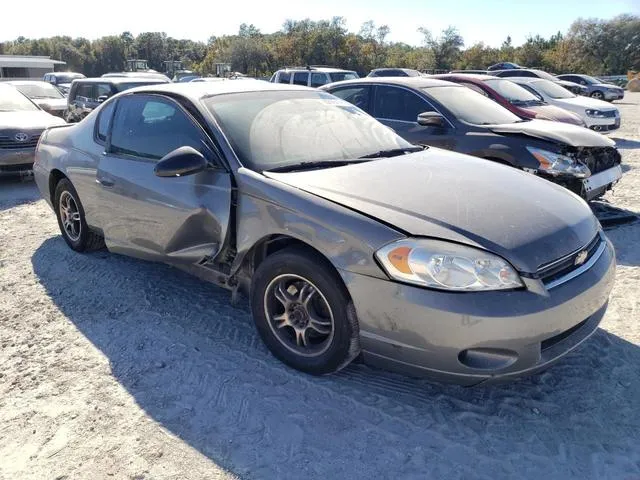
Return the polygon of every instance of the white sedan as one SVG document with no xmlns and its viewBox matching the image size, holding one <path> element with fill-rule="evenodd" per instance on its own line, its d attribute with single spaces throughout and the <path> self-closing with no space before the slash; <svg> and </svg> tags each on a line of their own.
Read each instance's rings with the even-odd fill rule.
<svg viewBox="0 0 640 480">
<path fill-rule="evenodd" d="M 518 77 L 511 77 L 507 79 L 520 85 L 547 103 L 564 109 L 577 114 L 583 119 L 587 127 L 597 131 L 609 131 L 618 129 L 620 126 L 620 115 L 619 111 L 616 107 L 605 101 L 583 96 L 577 96 L 566 89 L 555 83 L 548 80 L 538 78 Z"/>
</svg>

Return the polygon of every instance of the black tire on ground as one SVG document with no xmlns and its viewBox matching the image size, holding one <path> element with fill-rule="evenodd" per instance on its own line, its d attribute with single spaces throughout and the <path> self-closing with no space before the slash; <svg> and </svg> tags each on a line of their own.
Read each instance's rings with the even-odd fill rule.
<svg viewBox="0 0 640 480">
<path fill-rule="evenodd" d="M 347 366 L 360 352 L 359 331 L 355 309 L 341 278 L 327 260 L 312 250 L 302 247 L 288 247 L 266 258 L 253 275 L 251 293 L 251 305 L 254 321 L 262 339 L 274 356 L 286 364 L 298 370 L 315 375 L 333 373 Z M 324 350 L 309 356 L 298 353 L 286 346 L 278 335 L 287 335 L 279 332 L 291 332 L 291 337 L 295 336 L 295 330 L 288 326 L 278 329 L 267 313 L 267 304 L 278 305 L 272 289 L 278 280 L 287 276 L 298 277 L 309 282 L 316 291 L 315 297 L 328 306 L 333 317 L 332 335 L 326 337 Z M 297 348 L 305 349 L 306 345 Z"/>
<path fill-rule="evenodd" d="M 90 230 L 86 222 L 84 210 L 77 193 L 71 182 L 65 178 L 58 182 L 55 189 L 54 206 L 59 227 L 63 238 L 70 248 L 78 252 L 85 252 L 97 250 L 104 248 L 104 239 L 98 234 Z M 62 195 L 71 197 L 76 204 L 79 215 L 80 232 L 77 238 L 72 238 L 63 226 L 63 222 L 60 205 Z"/>
<path fill-rule="evenodd" d="M 593 91 L 590 96 L 593 98 L 604 100 L 604 94 L 600 91 Z"/>
</svg>

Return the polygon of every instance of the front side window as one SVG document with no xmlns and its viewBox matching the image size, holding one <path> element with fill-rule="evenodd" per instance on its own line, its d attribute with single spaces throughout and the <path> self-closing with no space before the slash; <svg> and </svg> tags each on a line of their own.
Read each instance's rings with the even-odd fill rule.
<svg viewBox="0 0 640 480">
<path fill-rule="evenodd" d="M 112 95 L 111 86 L 108 84 L 102 84 L 102 83 L 96 85 L 95 99 L 99 99 L 101 97 L 108 97 Z"/>
<path fill-rule="evenodd" d="M 354 80 L 359 78 L 359 77 L 356 72 L 348 71 L 344 72 L 333 72 L 329 73 L 330 78 L 332 83 L 333 82 L 343 81 L 350 80 Z"/>
<path fill-rule="evenodd" d="M 293 80 L 293 84 L 302 86 L 306 86 L 308 85 L 309 73 L 307 72 L 295 72 L 294 75 Z"/>
<path fill-rule="evenodd" d="M 134 156 L 158 160 L 177 148 L 184 146 L 190 146 L 207 156 L 209 152 L 200 129 L 178 105 L 162 97 L 141 95 L 136 94 L 119 99 L 112 127 L 110 150 L 114 153 Z"/>
<path fill-rule="evenodd" d="M 458 120 L 475 125 L 490 125 L 516 123 L 522 120 L 502 106 L 486 97 L 482 96 L 471 90 L 461 86 L 425 87 L 425 92 L 453 114 Z"/>
<path fill-rule="evenodd" d="M 87 101 L 93 98 L 93 84 L 90 84 L 82 84 L 78 85 L 75 95 L 78 100 Z"/>
<path fill-rule="evenodd" d="M 325 74 L 316 72 L 311 74 L 311 87 L 312 87 L 316 88 L 326 84 L 327 82 L 327 78 Z"/>
<path fill-rule="evenodd" d="M 386 86 L 378 86 L 376 90 L 374 105 L 374 116 L 381 119 L 394 120 L 416 123 L 418 115 L 421 113 L 434 111 L 434 109 L 423 99 L 416 94 L 403 88 Z"/>
<path fill-rule="evenodd" d="M 113 115 L 114 106 L 117 102 L 113 101 L 105 105 L 100 112 L 97 122 L 96 133 L 96 137 L 98 141 L 102 143 L 106 142 L 107 137 L 110 123 Z"/>
<path fill-rule="evenodd" d="M 256 171 L 262 171 L 310 162 L 350 160 L 384 150 L 412 147 L 411 145 L 388 128 L 353 105 L 323 91 L 310 90 L 306 91 L 269 91 L 236 93 L 211 97 L 204 100 L 205 105 L 216 119 L 243 165 Z"/>
<path fill-rule="evenodd" d="M 39 110 L 37 106 L 33 104 L 30 100 L 17 90 L 12 87 L 0 85 L 0 112 L 29 111 Z"/>
<path fill-rule="evenodd" d="M 331 91 L 332 94 L 350 103 L 367 112 L 369 112 L 369 107 L 371 87 L 367 86 L 357 86 L 353 87 L 342 88 Z"/>
</svg>

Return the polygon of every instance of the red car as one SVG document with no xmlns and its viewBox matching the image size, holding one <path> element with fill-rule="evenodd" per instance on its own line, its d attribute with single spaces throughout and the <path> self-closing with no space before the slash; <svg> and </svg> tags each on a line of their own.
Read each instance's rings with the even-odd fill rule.
<svg viewBox="0 0 640 480">
<path fill-rule="evenodd" d="M 583 120 L 578 116 L 566 110 L 546 103 L 532 93 L 513 82 L 502 78 L 485 75 L 463 74 L 443 74 L 432 76 L 439 79 L 454 82 L 468 87 L 484 95 L 498 103 L 520 117 L 526 119 L 537 119 L 557 121 L 581 126 L 585 126 Z"/>
</svg>

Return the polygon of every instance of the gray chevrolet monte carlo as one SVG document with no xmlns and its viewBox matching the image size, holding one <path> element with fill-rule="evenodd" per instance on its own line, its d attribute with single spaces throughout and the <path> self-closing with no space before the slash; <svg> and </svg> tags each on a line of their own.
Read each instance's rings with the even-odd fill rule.
<svg viewBox="0 0 640 480">
<path fill-rule="evenodd" d="M 585 202 L 561 187 L 518 170 L 447 151 L 413 146 L 358 108 L 327 93 L 305 87 L 246 81 L 145 86 L 116 95 L 78 124 L 48 129 L 39 143 L 34 173 L 40 191 L 57 215 L 63 238 L 72 249 L 81 252 L 105 246 L 112 252 L 168 263 L 249 297 L 256 328 L 273 354 L 291 367 L 314 374 L 334 373 L 354 359 L 412 374 L 424 374 L 468 385 L 508 379 L 544 369 L 594 333 L 605 312 L 615 273 L 614 250 Z"/>
</svg>

